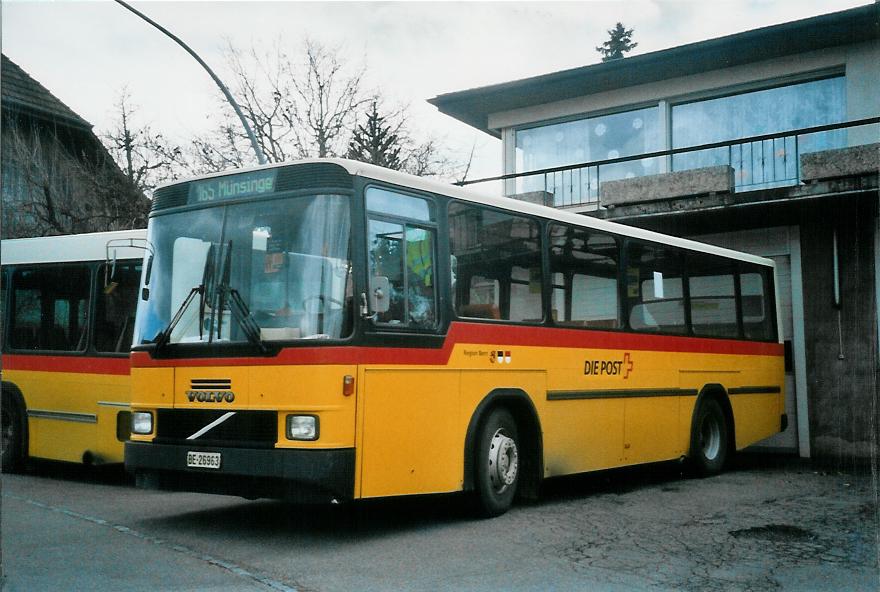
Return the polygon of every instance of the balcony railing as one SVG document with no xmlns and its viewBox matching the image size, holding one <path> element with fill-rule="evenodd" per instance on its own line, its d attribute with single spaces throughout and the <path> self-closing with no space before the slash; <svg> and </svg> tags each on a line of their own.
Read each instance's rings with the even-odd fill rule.
<svg viewBox="0 0 880 592">
<path fill-rule="evenodd" d="M 692 170 L 707 167 L 728 165 L 733 169 L 733 191 L 738 192 L 797 185 L 801 182 L 800 156 L 804 154 L 877 142 L 880 137 L 880 116 L 851 121 L 804 128 L 688 147 L 665 150 L 617 158 L 593 161 L 459 182 L 461 186 L 479 185 L 490 192 L 511 195 L 532 192 L 547 192 L 554 207 L 591 206 L 597 208 L 602 206 L 600 187 L 603 182 L 641 176 L 638 171 L 645 169 L 663 173 Z M 858 134 L 848 133 L 852 128 L 861 128 Z M 859 142 L 855 135 L 863 135 L 867 140 Z"/>
</svg>

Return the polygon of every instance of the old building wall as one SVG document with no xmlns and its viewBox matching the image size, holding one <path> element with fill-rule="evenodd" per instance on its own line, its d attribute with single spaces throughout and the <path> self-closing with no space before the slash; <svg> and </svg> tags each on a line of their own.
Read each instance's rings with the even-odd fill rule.
<svg viewBox="0 0 880 592">
<path fill-rule="evenodd" d="M 813 457 L 852 467 L 877 458 L 878 434 L 877 375 L 877 342 L 874 240 L 877 213 L 876 196 L 860 199 L 837 199 L 823 203 L 802 212 L 801 228 L 807 373 L 810 411 L 809 415 Z M 840 305 L 836 306 L 834 300 L 834 229 L 837 233 Z"/>
</svg>

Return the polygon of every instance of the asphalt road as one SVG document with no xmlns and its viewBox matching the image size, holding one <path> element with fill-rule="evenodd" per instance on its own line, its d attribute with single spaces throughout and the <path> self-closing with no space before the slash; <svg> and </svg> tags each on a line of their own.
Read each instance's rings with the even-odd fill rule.
<svg viewBox="0 0 880 592">
<path fill-rule="evenodd" d="M 548 482 L 540 502 L 517 506 L 505 516 L 490 520 L 474 520 L 459 496 L 386 500 L 347 507 L 312 507 L 207 495 L 140 491 L 118 470 L 96 470 L 44 462 L 22 475 L 2 475 L 2 590 L 7 591 L 57 590 L 244 591 L 289 590 L 305 591 L 458 590 L 562 591 L 587 590 L 880 590 L 877 476 L 818 470 L 796 462 L 750 457 L 741 458 L 733 470 L 709 479 L 688 479 L 675 464 L 621 470 Z"/>
</svg>

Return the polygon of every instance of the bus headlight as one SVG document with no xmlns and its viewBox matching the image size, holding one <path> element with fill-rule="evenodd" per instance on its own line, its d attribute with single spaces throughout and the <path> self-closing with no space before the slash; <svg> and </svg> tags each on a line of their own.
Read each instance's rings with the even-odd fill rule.
<svg viewBox="0 0 880 592">
<path fill-rule="evenodd" d="M 288 415 L 286 423 L 287 429 L 287 438 L 293 440 L 301 440 L 312 441 L 318 439 L 318 417 L 311 415 Z"/>
<path fill-rule="evenodd" d="M 131 416 L 131 431 L 135 434 L 141 434 L 143 435 L 152 433 L 153 429 L 153 417 L 151 412 L 133 412 Z"/>
</svg>

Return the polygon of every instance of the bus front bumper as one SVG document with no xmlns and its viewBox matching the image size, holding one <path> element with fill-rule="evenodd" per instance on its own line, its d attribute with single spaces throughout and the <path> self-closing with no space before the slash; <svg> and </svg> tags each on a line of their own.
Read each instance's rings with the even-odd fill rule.
<svg viewBox="0 0 880 592">
<path fill-rule="evenodd" d="M 191 446 L 128 441 L 125 445 L 125 466 L 127 471 L 135 475 L 136 485 L 141 488 L 234 495 L 251 499 L 270 498 L 309 503 L 347 502 L 353 498 L 355 449 L 260 449 L 221 447 L 198 447 L 199 451 L 221 454 L 220 469 L 198 469 L 187 467 L 187 454 L 195 448 Z"/>
</svg>

